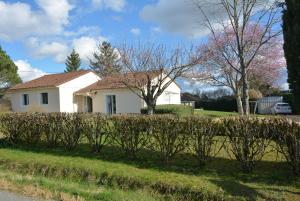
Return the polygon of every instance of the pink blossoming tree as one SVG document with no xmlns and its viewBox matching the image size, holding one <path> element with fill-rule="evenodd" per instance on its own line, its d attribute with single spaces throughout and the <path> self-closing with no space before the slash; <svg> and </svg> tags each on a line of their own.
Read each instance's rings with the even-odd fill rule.
<svg viewBox="0 0 300 201">
<path fill-rule="evenodd" d="M 244 114 L 242 101 L 243 83 L 242 77 L 243 73 L 243 69 L 241 68 L 239 54 L 237 54 L 237 46 L 234 32 L 232 28 L 227 28 L 223 31 L 210 35 L 207 42 L 199 47 L 200 65 L 195 70 L 193 77 L 198 80 L 204 80 L 210 84 L 216 86 L 225 86 L 230 88 L 233 92 L 236 98 L 238 113 Z M 263 35 L 263 28 L 256 25 L 250 25 L 245 28 L 243 41 L 245 45 L 243 53 L 245 60 L 250 60 L 251 56 L 251 61 L 246 69 L 249 83 L 272 85 L 276 82 L 280 74 L 281 69 L 285 67 L 285 63 L 282 45 L 282 42 L 279 37 L 275 37 L 266 42 L 262 47 L 257 50 L 257 45 L 260 41 L 261 35 Z M 254 59 L 252 59 L 255 50 L 256 51 Z M 249 86 L 252 88 L 256 88 L 258 86 Z"/>
</svg>

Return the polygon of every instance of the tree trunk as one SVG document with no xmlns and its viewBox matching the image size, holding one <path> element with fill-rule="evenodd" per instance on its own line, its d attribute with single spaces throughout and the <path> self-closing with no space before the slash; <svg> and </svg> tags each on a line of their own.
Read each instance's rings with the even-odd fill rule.
<svg viewBox="0 0 300 201">
<path fill-rule="evenodd" d="M 243 97 L 242 95 L 243 112 L 244 115 L 249 115 L 250 113 L 249 95 L 249 83 L 247 75 L 247 71 L 245 67 L 243 68 L 242 69 L 242 80 L 243 84 L 242 89 L 242 93 Z"/>
<path fill-rule="evenodd" d="M 240 93 L 238 92 L 236 95 L 236 100 L 238 113 L 241 115 L 243 115 L 244 114 L 242 101 Z"/>
<path fill-rule="evenodd" d="M 153 115 L 155 110 L 155 104 L 148 104 L 147 107 L 147 114 L 149 115 Z"/>
</svg>

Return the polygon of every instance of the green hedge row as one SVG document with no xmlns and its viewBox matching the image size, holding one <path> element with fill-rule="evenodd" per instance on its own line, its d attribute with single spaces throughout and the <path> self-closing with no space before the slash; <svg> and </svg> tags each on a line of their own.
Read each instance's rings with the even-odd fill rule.
<svg viewBox="0 0 300 201">
<path fill-rule="evenodd" d="M 293 169 L 295 174 L 300 175 L 300 126 L 298 122 L 283 118 L 265 118 L 243 117 L 235 117 L 214 119 L 198 117 L 194 116 L 183 118 L 173 116 L 163 115 L 143 116 L 145 115 L 119 116 L 104 116 L 100 114 L 81 114 L 53 113 L 49 114 L 39 113 L 32 114 L 20 113 L 11 113 L 0 116 L 0 132 L 12 143 L 26 143 L 32 145 L 42 142 L 51 147 L 63 145 L 69 150 L 75 149 L 79 143 L 88 141 L 91 147 L 94 152 L 100 152 L 103 146 L 109 144 L 119 145 L 127 156 L 132 158 L 137 157 L 137 153 L 143 149 L 150 149 L 160 153 L 166 163 L 168 163 L 178 154 L 185 152 L 193 153 L 197 157 L 200 166 L 204 165 L 222 148 L 226 150 L 229 154 L 239 161 L 244 172 L 251 172 L 255 166 L 256 162 L 262 159 L 266 152 L 268 146 L 275 141 L 277 145 L 277 151 L 281 152 Z"/>
<path fill-rule="evenodd" d="M 192 115 L 194 112 L 194 108 L 190 106 L 184 105 L 157 105 L 154 112 L 156 114 L 171 114 L 175 115 L 184 116 Z M 142 108 L 141 111 L 142 114 L 147 114 L 147 108 Z"/>
</svg>

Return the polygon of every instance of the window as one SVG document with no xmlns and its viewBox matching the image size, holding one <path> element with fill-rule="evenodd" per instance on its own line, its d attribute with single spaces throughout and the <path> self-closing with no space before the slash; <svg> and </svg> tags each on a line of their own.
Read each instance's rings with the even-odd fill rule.
<svg viewBox="0 0 300 201">
<path fill-rule="evenodd" d="M 106 98 L 106 103 L 107 113 L 110 114 L 116 114 L 116 96 L 114 95 L 107 95 Z"/>
<path fill-rule="evenodd" d="M 48 104 L 48 93 L 41 93 L 41 103 L 44 104 Z"/>
<path fill-rule="evenodd" d="M 25 106 L 29 105 L 29 95 L 28 94 L 24 94 L 22 95 L 23 99 L 22 97 L 23 101 L 23 105 Z"/>
</svg>

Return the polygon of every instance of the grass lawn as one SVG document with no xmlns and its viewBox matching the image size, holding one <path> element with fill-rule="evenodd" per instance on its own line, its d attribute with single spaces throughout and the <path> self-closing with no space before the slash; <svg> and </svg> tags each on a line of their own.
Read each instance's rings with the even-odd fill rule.
<svg viewBox="0 0 300 201">
<path fill-rule="evenodd" d="M 157 201 L 161 199 L 157 196 L 141 190 L 133 191 L 127 191 L 116 188 L 109 188 L 104 186 L 102 187 L 84 182 L 78 182 L 71 181 L 67 179 L 52 178 L 48 178 L 41 176 L 36 176 L 20 174 L 10 171 L 4 169 L 0 169 L 0 189 L 17 193 L 25 195 L 34 198 L 51 200 L 68 201 L 96 200 L 111 201 L 129 200 L 136 201 Z"/>
<path fill-rule="evenodd" d="M 258 163 L 254 173 L 248 175 L 241 172 L 237 161 L 229 159 L 224 150 L 219 153 L 206 167 L 199 168 L 194 157 L 188 154 L 178 156 L 168 167 L 162 163 L 158 154 L 154 152 L 144 151 L 138 155 L 138 159 L 132 160 L 128 159 L 118 148 L 105 147 L 101 154 L 96 154 L 92 157 L 87 145 L 81 145 L 77 151 L 67 152 L 62 148 L 50 149 L 41 147 L 37 148 L 32 148 L 24 146 L 5 148 L 0 148 L 0 178 L 7 174 L 1 173 L 10 170 L 13 178 L 13 174 L 28 175 L 35 175 L 30 177 L 44 188 L 54 191 L 57 189 L 64 189 L 67 193 L 72 194 L 77 193 L 86 200 L 119 200 L 138 200 L 175 200 L 176 196 L 169 192 L 169 189 L 190 189 L 196 192 L 222 195 L 228 200 L 285 200 L 296 201 L 300 200 L 300 181 L 294 177 L 289 166 L 274 152 L 267 155 L 264 160 Z M 66 187 L 59 186 L 60 183 Z M 160 195 L 165 195 L 163 199 Z M 88 192 L 84 189 L 89 189 Z"/>
<path fill-rule="evenodd" d="M 207 110 L 199 109 L 195 109 L 194 111 L 194 115 L 204 116 L 213 117 L 219 117 L 234 116 L 239 114 L 235 112 L 231 112 L 215 111 Z"/>
</svg>

